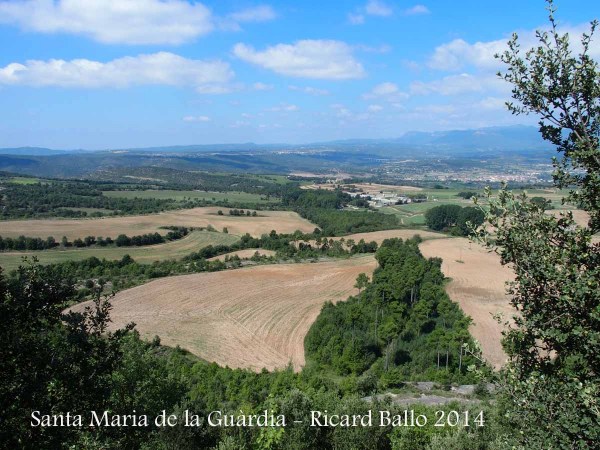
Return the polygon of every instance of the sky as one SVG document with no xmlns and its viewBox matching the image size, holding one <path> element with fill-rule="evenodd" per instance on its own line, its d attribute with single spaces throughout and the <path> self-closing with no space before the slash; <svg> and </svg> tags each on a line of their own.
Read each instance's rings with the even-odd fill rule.
<svg viewBox="0 0 600 450">
<path fill-rule="evenodd" d="M 464 1 L 430 0 L 297 1 L 255 2 L 251 0 L 192 1 L 183 0 L 0 0 L 0 147 L 34 146 L 69 149 L 100 149 L 220 143 L 305 143 L 358 138 L 393 138 L 409 131 L 434 131 L 536 123 L 533 117 L 512 116 L 503 105 L 510 97 L 510 86 L 495 75 L 503 66 L 494 58 L 514 31 L 519 34 L 525 48 L 534 45 L 534 30 L 548 26 L 544 0 Z M 555 0 L 560 28 L 576 39 L 600 13 L 600 3 L 594 0 Z M 593 41 L 591 54 L 600 61 L 600 36 Z"/>
</svg>

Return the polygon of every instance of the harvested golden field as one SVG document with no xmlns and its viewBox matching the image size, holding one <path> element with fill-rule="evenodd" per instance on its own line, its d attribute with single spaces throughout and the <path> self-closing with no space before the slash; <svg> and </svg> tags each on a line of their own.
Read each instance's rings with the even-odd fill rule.
<svg viewBox="0 0 600 450">
<path fill-rule="evenodd" d="M 583 210 L 570 210 L 573 214 L 573 218 L 576 224 L 582 227 L 587 227 L 590 219 L 589 213 Z M 557 217 L 560 217 L 560 215 L 565 213 L 569 210 L 550 210 L 548 212 L 552 214 Z"/>
<path fill-rule="evenodd" d="M 446 238 L 444 234 L 435 232 L 417 229 L 391 229 L 393 230 L 388 230 L 372 232 L 358 233 L 350 235 L 344 237 L 345 240 L 352 239 L 357 242 L 363 239 L 367 242 L 375 241 L 380 245 L 385 239 L 396 238 L 409 239 L 418 234 L 424 240 Z M 336 240 L 341 238 L 332 238 Z"/>
<path fill-rule="evenodd" d="M 451 299 L 459 304 L 463 311 L 475 321 L 470 330 L 473 336 L 480 342 L 484 357 L 496 368 L 500 367 L 506 360 L 506 356 L 501 346 L 501 338 L 502 326 L 491 316 L 497 313 L 504 313 L 505 319 L 509 319 L 514 311 L 505 292 L 506 288 L 505 283 L 514 279 L 514 273 L 507 267 L 501 265 L 498 255 L 489 252 L 479 245 L 470 242 L 464 238 L 449 238 L 425 241 L 420 246 L 421 251 L 425 257 L 439 257 L 443 259 L 442 269 L 444 274 L 451 279 L 446 289 Z"/>
<path fill-rule="evenodd" d="M 238 241 L 239 237 L 229 234 L 205 231 L 194 231 L 182 239 L 161 244 L 137 247 L 96 247 L 75 249 L 71 248 L 66 250 L 56 249 L 36 251 L 22 251 L 0 252 L 0 266 L 6 270 L 16 269 L 21 264 L 24 256 L 30 257 L 36 256 L 41 264 L 58 263 L 68 261 L 78 261 L 92 257 L 96 257 L 100 259 L 117 260 L 127 254 L 140 263 L 151 263 L 155 261 L 171 259 L 179 259 L 209 245 L 230 245 Z"/>
<path fill-rule="evenodd" d="M 202 358 L 226 366 L 256 370 L 282 368 L 291 362 L 298 371 L 304 364 L 304 338 L 319 313 L 324 302 L 338 302 L 357 292 L 353 285 L 358 274 L 362 272 L 371 273 L 377 265 L 372 255 L 349 259 L 318 263 L 264 265 L 218 272 L 187 275 L 164 278 L 118 293 L 114 299 L 111 314 L 113 329 L 134 321 L 143 338 L 150 339 L 158 335 L 163 343 L 172 346 L 179 345 Z M 88 302 L 74 306 L 73 310 L 82 310 Z"/>
<path fill-rule="evenodd" d="M 65 235 L 70 240 L 87 236 L 116 237 L 120 234 L 125 234 L 130 236 L 158 232 L 165 235 L 169 230 L 160 229 L 161 226 L 205 227 L 211 225 L 219 232 L 226 226 L 230 234 L 241 235 L 248 233 L 254 236 L 259 236 L 274 229 L 278 232 L 289 233 L 299 230 L 306 232 L 313 232 L 315 225 L 304 219 L 294 212 L 284 211 L 258 211 L 258 217 L 236 216 L 229 216 L 227 208 L 209 207 L 170 211 L 157 214 L 130 216 L 87 219 L 68 219 L 14 220 L 0 222 L 0 236 L 5 237 L 17 237 L 21 235 L 44 238 L 52 236 L 59 240 Z M 225 213 L 221 216 L 216 213 L 220 209 Z"/>
<path fill-rule="evenodd" d="M 261 256 L 273 256 L 277 253 L 275 251 L 258 248 L 252 249 L 245 249 L 232 252 L 210 258 L 207 260 L 211 261 L 216 260 L 224 261 L 228 257 L 230 258 L 237 255 L 240 259 L 249 258 L 253 257 L 257 252 Z"/>
</svg>

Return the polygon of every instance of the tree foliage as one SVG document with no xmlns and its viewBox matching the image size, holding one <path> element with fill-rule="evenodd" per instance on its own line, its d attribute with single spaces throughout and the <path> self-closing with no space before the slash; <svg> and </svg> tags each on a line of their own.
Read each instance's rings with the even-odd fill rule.
<svg viewBox="0 0 600 450">
<path fill-rule="evenodd" d="M 522 195 L 518 197 L 506 189 L 501 190 L 497 200 L 491 201 L 486 223 L 491 229 L 479 231 L 478 238 L 500 254 L 503 264 L 510 264 L 516 274 L 516 280 L 510 287 L 511 301 L 517 312 L 513 318 L 514 322 L 505 332 L 504 345 L 510 360 L 502 375 L 508 419 L 513 427 L 520 430 L 514 439 L 525 448 L 596 448 L 600 438 L 600 284 L 600 246 L 592 242 L 592 235 L 600 229 L 600 151 L 598 147 L 600 111 L 600 74 L 597 63 L 588 56 L 591 37 L 597 23 L 591 24 L 591 33 L 582 35 L 580 54 L 574 55 L 568 35 L 558 32 L 553 3 L 549 1 L 551 30 L 537 33 L 540 45 L 522 54 L 516 34 L 509 42 L 509 50 L 499 56 L 508 67 L 503 77 L 513 85 L 513 103 L 508 103 L 509 110 L 516 114 L 533 113 L 540 117 L 540 130 L 544 138 L 554 144 L 562 158 L 554 160 L 556 186 L 571 189 L 566 201 L 575 202 L 590 214 L 588 227 L 576 225 L 570 212 L 557 217 L 544 213 L 544 208 Z"/>
<path fill-rule="evenodd" d="M 433 230 L 438 231 L 451 231 L 453 235 L 467 236 L 470 232 L 470 226 L 476 227 L 482 224 L 484 220 L 484 214 L 481 208 L 468 206 L 464 207 L 457 205 L 448 204 L 434 207 L 428 210 L 425 214 L 426 225 Z"/>
<path fill-rule="evenodd" d="M 329 368 L 342 375 L 353 374 L 361 377 L 364 384 L 373 376 L 382 377 L 384 385 L 394 386 L 408 379 L 432 379 L 440 381 L 468 381 L 467 366 L 477 362 L 471 357 L 464 356 L 463 344 L 473 343 L 468 331 L 470 321 L 448 297 L 443 288 L 444 276 L 440 271 L 440 259 L 425 259 L 418 250 L 419 238 L 404 241 L 398 238 L 385 240 L 375 255 L 379 264 L 370 283 L 359 275 L 361 282 L 357 287 L 364 288 L 358 296 L 337 304 L 326 304 L 305 339 L 306 357 L 321 366 Z"/>
</svg>

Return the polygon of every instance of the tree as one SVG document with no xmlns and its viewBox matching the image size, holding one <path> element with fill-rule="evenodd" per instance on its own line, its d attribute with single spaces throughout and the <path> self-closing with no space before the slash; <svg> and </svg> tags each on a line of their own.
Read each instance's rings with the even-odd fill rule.
<svg viewBox="0 0 600 450">
<path fill-rule="evenodd" d="M 441 205 L 432 208 L 426 211 L 425 216 L 426 225 L 433 230 L 440 231 L 448 229 L 456 225 L 461 207 L 458 205 Z"/>
<path fill-rule="evenodd" d="M 456 224 L 461 235 L 466 236 L 470 233 L 470 227 L 476 227 L 480 226 L 483 222 L 485 217 L 483 212 L 480 208 L 474 207 L 465 207 L 460 210 L 458 215 Z"/>
<path fill-rule="evenodd" d="M 507 419 L 520 433 L 515 433 L 517 444 L 526 448 L 596 448 L 600 438 L 600 265 L 600 245 L 592 243 L 592 235 L 600 229 L 600 74 L 597 63 L 587 55 L 596 20 L 591 25 L 591 32 L 581 37 L 581 52 L 574 56 L 568 35 L 559 33 L 554 16 L 555 9 L 552 1 L 548 1 L 551 30 L 537 32 L 539 46 L 522 54 L 517 34 L 508 43 L 509 49 L 498 57 L 508 66 L 503 78 L 512 84 L 513 101 L 506 104 L 513 114 L 536 114 L 543 138 L 555 145 L 562 159 L 554 159 L 554 181 L 556 186 L 571 190 L 565 201 L 575 202 L 591 216 L 588 226 L 577 226 L 570 212 L 557 217 L 547 214 L 524 195 L 516 196 L 504 187 L 486 214 L 488 229 L 479 231 L 478 239 L 499 253 L 503 264 L 511 264 L 516 274 L 516 279 L 509 289 L 512 304 L 516 310 L 512 325 L 505 330 L 503 343 L 510 360 L 501 374 Z"/>
<path fill-rule="evenodd" d="M 551 201 L 543 197 L 537 196 L 530 198 L 530 201 L 539 207 L 545 210 L 550 208 L 551 206 Z"/>
<path fill-rule="evenodd" d="M 121 364 L 121 342 L 133 326 L 112 332 L 107 332 L 111 306 L 108 298 L 101 297 L 99 289 L 92 304 L 79 313 L 63 311 L 74 294 L 73 284 L 48 268 L 40 267 L 35 261 L 19 268 L 15 278 L 6 281 L 0 270 L 0 338 L 4 344 L 0 347 L 0 371 L 2 378 L 0 385 L 0 398 L 3 414 L 0 424 L 0 447 L 5 448 L 58 448 L 76 437 L 77 430 L 66 427 L 30 427 L 32 410 L 39 410 L 46 414 L 52 411 L 70 412 L 74 414 L 87 414 L 92 410 L 108 409 L 112 372 Z"/>
<path fill-rule="evenodd" d="M 368 285 L 369 281 L 369 277 L 364 273 L 360 273 L 357 277 L 356 282 L 354 286 L 355 288 L 359 289 L 359 294 L 361 293 L 362 289 L 363 289 Z"/>
</svg>

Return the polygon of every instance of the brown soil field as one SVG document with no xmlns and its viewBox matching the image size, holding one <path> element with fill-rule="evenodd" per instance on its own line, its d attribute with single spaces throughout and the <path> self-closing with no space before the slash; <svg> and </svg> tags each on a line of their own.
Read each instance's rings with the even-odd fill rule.
<svg viewBox="0 0 600 450">
<path fill-rule="evenodd" d="M 451 299 L 459 304 L 463 311 L 474 320 L 470 330 L 472 334 L 481 344 L 483 355 L 488 362 L 498 369 L 506 360 L 506 356 L 501 346 L 501 334 L 503 327 L 492 316 L 497 313 L 504 313 L 504 320 L 509 320 L 514 311 L 505 292 L 506 288 L 505 283 L 514 279 L 514 275 L 510 268 L 501 265 L 499 257 L 494 253 L 489 252 L 482 247 L 463 238 L 449 238 L 425 241 L 419 246 L 425 257 L 439 257 L 443 258 L 442 269 L 444 274 L 451 279 L 446 289 Z"/>
<path fill-rule="evenodd" d="M 583 210 L 571 210 L 572 214 L 573 214 L 573 218 L 576 224 L 582 227 L 587 227 L 590 219 L 589 213 Z M 548 213 L 550 213 L 557 217 L 559 217 L 561 213 L 565 213 L 569 210 L 549 210 Z"/>
<path fill-rule="evenodd" d="M 217 272 L 167 277 L 118 293 L 113 300 L 112 330 L 133 321 L 141 335 L 148 340 L 158 335 L 163 343 L 172 346 L 178 345 L 206 360 L 236 368 L 246 368 L 254 370 L 283 368 L 291 361 L 296 371 L 304 365 L 304 339 L 311 325 L 318 315 L 324 302 L 344 300 L 357 291 L 353 286 L 359 272 L 371 273 L 377 265 L 372 255 L 362 257 L 318 263 L 266 265 Z M 82 310 L 89 302 L 74 306 L 73 310 Z"/>
<path fill-rule="evenodd" d="M 65 219 L 13 220 L 0 222 L 0 236 L 5 237 L 17 237 L 21 235 L 44 238 L 52 236 L 59 240 L 65 235 L 70 240 L 91 235 L 116 238 L 119 234 L 125 234 L 130 236 L 158 232 L 165 235 L 169 230 L 160 229 L 161 226 L 170 226 L 205 227 L 211 224 L 217 231 L 221 231 L 223 227 L 227 227 L 230 234 L 241 235 L 247 233 L 257 237 L 274 229 L 281 233 L 289 233 L 299 230 L 306 232 L 312 232 L 316 226 L 293 212 L 285 211 L 258 211 L 258 217 L 236 216 L 228 216 L 228 208 L 210 207 L 170 211 L 147 215 L 83 219 Z M 216 215 L 219 209 L 223 210 L 224 216 Z"/>
<path fill-rule="evenodd" d="M 211 261 L 216 260 L 224 261 L 226 257 L 231 257 L 235 255 L 242 259 L 246 258 L 250 258 L 254 256 L 257 251 L 261 256 L 273 256 L 277 253 L 275 251 L 258 248 L 259 249 L 254 249 L 245 249 L 228 253 L 210 258 L 207 260 Z"/>
<path fill-rule="evenodd" d="M 409 239 L 418 234 L 424 240 L 446 238 L 447 236 L 443 234 L 424 230 L 414 229 L 395 229 L 389 230 L 353 234 L 344 237 L 344 240 L 353 239 L 357 242 L 363 239 L 367 242 L 375 241 L 380 245 L 385 239 L 396 238 Z M 336 240 L 341 238 L 332 238 Z"/>
</svg>

